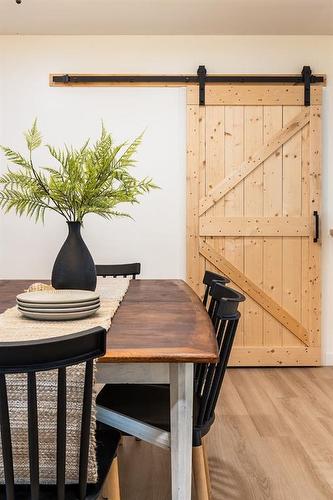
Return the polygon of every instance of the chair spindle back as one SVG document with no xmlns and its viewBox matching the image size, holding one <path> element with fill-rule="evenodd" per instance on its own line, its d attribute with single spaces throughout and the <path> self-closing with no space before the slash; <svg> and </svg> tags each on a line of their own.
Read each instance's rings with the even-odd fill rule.
<svg viewBox="0 0 333 500">
<path fill-rule="evenodd" d="M 57 495 L 58 500 L 65 500 L 66 429 L 66 368 L 79 363 L 85 363 L 85 373 L 81 428 L 79 468 L 79 482 L 78 487 L 80 500 L 84 499 L 86 495 L 92 398 L 93 376 L 93 360 L 105 354 L 106 342 L 106 331 L 101 326 L 85 331 L 61 337 L 35 341 L 0 343 L 0 426 L 6 493 L 6 500 L 15 500 L 15 481 L 13 463 L 13 457 L 6 378 L 6 374 L 27 374 L 28 433 L 28 439 L 31 500 L 39 500 L 39 452 L 38 429 L 38 405 L 36 373 L 58 369 L 57 384 L 57 416 L 56 455 L 56 473 Z"/>
<path fill-rule="evenodd" d="M 115 278 L 121 276 L 123 277 L 132 276 L 133 279 L 136 279 L 136 276 L 140 274 L 141 270 L 141 263 L 130 263 L 128 264 L 102 265 L 96 265 L 96 272 L 97 276 L 109 277 L 113 277 Z"/>
<path fill-rule="evenodd" d="M 210 271 L 206 271 L 204 275 L 203 282 L 205 286 L 205 291 L 203 301 L 204 307 L 205 305 L 206 308 L 209 297 L 211 289 L 212 286 L 215 281 L 220 282 L 223 284 L 229 283 L 231 281 L 226 277 Z"/>
<path fill-rule="evenodd" d="M 212 286 L 211 295 L 216 302 L 212 319 L 215 328 L 216 336 L 219 352 L 219 361 L 215 364 L 203 364 L 196 382 L 196 394 L 200 402 L 199 409 L 195 426 L 200 427 L 211 424 L 214 418 L 214 412 L 227 366 L 236 332 L 240 316 L 238 309 L 239 303 L 245 300 L 245 296 L 216 281 Z"/>
</svg>

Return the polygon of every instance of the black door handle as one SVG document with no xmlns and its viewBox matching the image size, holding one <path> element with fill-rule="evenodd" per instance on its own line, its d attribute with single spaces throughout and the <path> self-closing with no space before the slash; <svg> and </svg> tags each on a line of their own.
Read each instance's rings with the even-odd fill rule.
<svg viewBox="0 0 333 500">
<path fill-rule="evenodd" d="M 315 228 L 313 242 L 318 242 L 319 238 L 319 215 L 317 210 L 316 209 L 313 213 L 313 214 L 315 221 Z"/>
</svg>

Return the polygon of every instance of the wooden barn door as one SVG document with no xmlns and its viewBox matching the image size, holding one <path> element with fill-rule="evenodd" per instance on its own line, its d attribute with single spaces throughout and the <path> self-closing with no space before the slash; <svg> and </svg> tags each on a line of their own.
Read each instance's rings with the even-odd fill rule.
<svg viewBox="0 0 333 500">
<path fill-rule="evenodd" d="M 242 309 L 242 318 L 232 355 L 231 365 L 245 366 L 320 365 L 320 242 L 314 240 L 316 226 L 314 212 L 320 213 L 320 158 L 321 86 L 311 86 L 311 106 L 304 107 L 304 88 L 300 86 L 276 85 L 243 85 L 210 85 L 206 87 L 206 106 L 198 106 L 198 87 L 189 87 L 187 92 L 188 142 L 187 203 L 187 281 L 198 294 L 202 295 L 202 279 L 205 269 L 218 272 L 229 277 L 234 287 L 242 291 L 248 297 Z"/>
</svg>

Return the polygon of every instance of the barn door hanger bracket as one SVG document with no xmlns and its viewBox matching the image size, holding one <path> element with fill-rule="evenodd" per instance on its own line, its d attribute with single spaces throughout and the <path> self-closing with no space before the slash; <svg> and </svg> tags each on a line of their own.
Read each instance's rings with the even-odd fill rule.
<svg viewBox="0 0 333 500">
<path fill-rule="evenodd" d="M 304 83 L 304 106 L 310 106 L 311 102 L 311 89 L 312 71 L 310 66 L 303 66 L 302 73 L 302 79 Z"/>
<path fill-rule="evenodd" d="M 205 105 L 205 89 L 207 73 L 206 67 L 203 65 L 198 66 L 197 74 L 199 86 L 199 103 L 200 107 Z"/>
</svg>

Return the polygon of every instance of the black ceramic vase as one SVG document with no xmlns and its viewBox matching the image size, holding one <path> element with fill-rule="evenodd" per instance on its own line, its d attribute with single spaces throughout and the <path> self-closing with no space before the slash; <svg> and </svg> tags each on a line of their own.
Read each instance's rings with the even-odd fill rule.
<svg viewBox="0 0 333 500">
<path fill-rule="evenodd" d="M 90 253 L 81 235 L 81 222 L 67 222 L 69 231 L 67 238 L 62 247 L 55 261 L 52 273 L 52 286 L 57 289 L 68 289 L 91 290 L 95 290 L 96 286 L 96 271 L 94 262 Z"/>
</svg>

